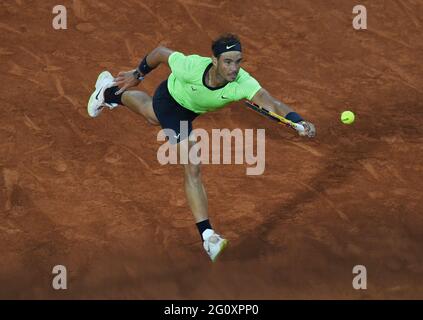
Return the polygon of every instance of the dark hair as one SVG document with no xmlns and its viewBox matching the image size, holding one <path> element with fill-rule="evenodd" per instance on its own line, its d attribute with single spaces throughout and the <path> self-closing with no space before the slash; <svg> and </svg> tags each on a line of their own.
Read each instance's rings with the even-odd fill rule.
<svg viewBox="0 0 423 320">
<path fill-rule="evenodd" d="M 212 46 L 211 48 L 213 53 L 216 58 L 219 58 L 220 54 L 216 55 L 215 53 L 217 48 L 221 46 L 225 46 L 229 44 L 229 45 L 235 43 L 240 43 L 240 40 L 238 36 L 234 34 L 230 33 L 226 33 L 221 35 L 212 42 Z"/>
</svg>

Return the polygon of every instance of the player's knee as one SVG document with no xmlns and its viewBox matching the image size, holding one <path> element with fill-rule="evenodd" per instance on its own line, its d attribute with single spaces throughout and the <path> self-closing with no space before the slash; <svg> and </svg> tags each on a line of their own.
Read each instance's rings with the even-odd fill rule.
<svg viewBox="0 0 423 320">
<path fill-rule="evenodd" d="M 200 165 L 188 164 L 186 165 L 185 166 L 185 175 L 188 179 L 195 180 L 200 180 L 201 178 L 201 174 Z"/>
<path fill-rule="evenodd" d="M 155 126 L 159 126 L 160 125 L 159 121 L 151 117 L 146 119 L 148 120 L 147 121 L 151 124 Z"/>
<path fill-rule="evenodd" d="M 151 97 L 149 96 L 145 93 L 141 91 L 125 91 L 122 101 L 128 103 L 142 106 L 144 105 L 151 100 Z"/>
</svg>

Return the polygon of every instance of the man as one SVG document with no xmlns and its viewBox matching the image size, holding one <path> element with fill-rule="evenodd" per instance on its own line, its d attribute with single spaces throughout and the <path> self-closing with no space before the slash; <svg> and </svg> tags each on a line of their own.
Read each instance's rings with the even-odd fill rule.
<svg viewBox="0 0 423 320">
<path fill-rule="evenodd" d="M 153 125 L 160 125 L 164 129 L 171 129 L 176 133 L 167 135 L 170 143 L 178 143 L 187 138 L 192 130 L 192 123 L 198 115 L 221 108 L 231 102 L 240 100 L 247 99 L 294 122 L 302 124 L 305 130 L 298 133 L 303 136 L 313 137 L 315 133 L 314 125 L 305 121 L 289 107 L 274 98 L 252 77 L 240 67 L 242 59 L 242 48 L 239 38 L 232 34 L 226 34 L 221 36 L 212 43 L 213 56 L 211 58 L 194 55 L 186 56 L 180 52 L 173 51 L 164 47 L 158 47 L 144 57 L 137 69 L 125 72 L 120 72 L 116 79 L 107 71 L 102 72 L 97 79 L 96 88 L 90 98 L 87 109 L 90 117 L 97 117 L 104 107 L 113 108 L 122 105 L 143 116 Z M 200 165 L 189 163 L 184 165 L 185 173 L 185 190 L 187 199 L 195 219 L 205 249 L 213 262 L 226 246 L 228 241 L 214 231 L 208 218 L 207 203 L 207 195 L 201 179 L 200 170 Z M 163 81 L 156 90 L 153 98 L 141 91 L 125 91 L 129 88 L 137 86 L 146 75 L 162 63 L 168 64 L 172 72 L 167 80 Z M 180 130 L 180 121 L 188 121 L 188 135 L 184 135 Z M 196 142 L 188 141 L 189 148 Z"/>
</svg>

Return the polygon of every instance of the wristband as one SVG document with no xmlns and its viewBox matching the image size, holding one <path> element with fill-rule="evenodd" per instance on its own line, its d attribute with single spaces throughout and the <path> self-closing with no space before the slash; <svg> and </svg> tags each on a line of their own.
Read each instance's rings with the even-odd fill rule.
<svg viewBox="0 0 423 320">
<path fill-rule="evenodd" d="M 301 117 L 300 115 L 295 112 L 289 112 L 285 117 L 286 119 L 291 121 L 295 123 L 297 123 L 303 121 L 304 121 Z"/>
<path fill-rule="evenodd" d="M 153 70 L 149 65 L 148 67 L 147 60 L 147 55 L 146 55 L 141 62 L 138 68 L 138 71 L 141 72 L 142 76 L 144 76 L 146 75 Z"/>
</svg>

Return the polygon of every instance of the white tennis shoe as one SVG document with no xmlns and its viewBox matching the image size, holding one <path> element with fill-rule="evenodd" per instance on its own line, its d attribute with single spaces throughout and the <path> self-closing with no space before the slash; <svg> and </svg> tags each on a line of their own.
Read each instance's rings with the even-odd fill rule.
<svg viewBox="0 0 423 320">
<path fill-rule="evenodd" d="M 88 114 L 92 117 L 97 117 L 101 112 L 104 107 L 109 107 L 107 108 L 113 109 L 119 105 L 116 103 L 104 103 L 104 93 L 106 89 L 112 87 L 116 85 L 114 81 L 115 80 L 111 73 L 107 71 L 103 71 L 98 77 L 95 85 L 95 89 L 90 98 L 87 107 Z"/>
<path fill-rule="evenodd" d="M 204 240 L 203 245 L 204 248 L 213 262 L 215 262 L 217 258 L 223 251 L 226 247 L 228 243 L 228 240 L 224 239 L 219 235 L 212 230 L 210 229 L 206 229 L 203 233 L 202 235 Z"/>
</svg>

